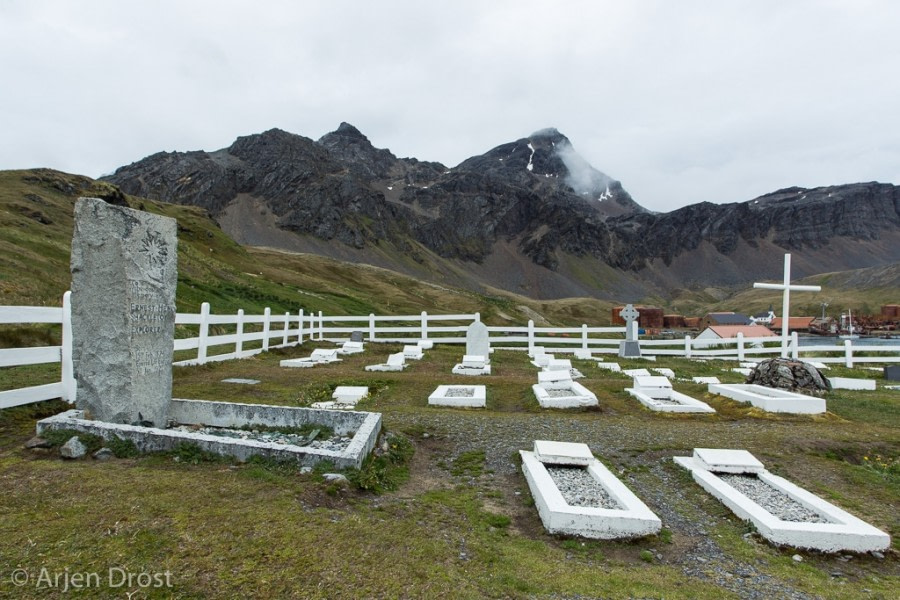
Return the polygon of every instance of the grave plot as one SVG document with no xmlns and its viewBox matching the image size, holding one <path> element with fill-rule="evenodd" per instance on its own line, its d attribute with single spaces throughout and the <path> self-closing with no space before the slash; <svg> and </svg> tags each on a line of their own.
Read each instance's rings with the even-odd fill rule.
<svg viewBox="0 0 900 600">
<path fill-rule="evenodd" d="M 621 370 L 622 373 L 631 377 L 635 377 L 642 376 L 647 377 L 652 376 L 650 372 L 646 369 L 640 368 L 638 369 L 627 369 Z"/>
<path fill-rule="evenodd" d="M 283 360 L 279 363 L 281 367 L 302 368 L 310 368 L 322 364 L 327 364 L 342 361 L 338 357 L 338 350 L 334 349 L 314 349 L 309 357 L 297 359 L 289 359 Z"/>
<path fill-rule="evenodd" d="M 452 370 L 453 374 L 468 375 L 491 375 L 489 333 L 488 329 L 481 321 L 475 321 L 467 327 L 466 336 L 466 349 L 461 363 L 455 365 Z"/>
<path fill-rule="evenodd" d="M 539 368 L 544 368 L 556 357 L 552 354 L 546 353 L 543 347 L 535 346 L 531 355 L 533 359 L 531 362 L 532 365 Z"/>
<path fill-rule="evenodd" d="M 348 341 L 343 343 L 341 347 L 338 351 L 338 354 L 345 355 L 349 355 L 356 354 L 364 352 L 364 343 L 362 342 Z"/>
<path fill-rule="evenodd" d="M 404 345 L 402 352 L 404 356 L 405 360 L 420 360 L 424 357 L 424 353 L 422 347 L 417 344 L 415 345 Z"/>
<path fill-rule="evenodd" d="M 337 386 L 332 395 L 333 401 L 312 403 L 311 407 L 321 409 L 344 410 L 352 410 L 358 402 L 367 396 L 369 392 L 368 387 L 362 386 Z"/>
<path fill-rule="evenodd" d="M 708 384 L 708 391 L 741 402 L 750 402 L 753 406 L 769 412 L 796 414 L 821 414 L 826 412 L 826 403 L 824 399 L 804 395 L 784 390 L 752 384 Z"/>
<path fill-rule="evenodd" d="M 697 400 L 679 392 L 674 391 L 668 378 L 660 376 L 645 377 L 640 376 L 633 378 L 633 387 L 624 390 L 639 400 L 644 406 L 653 411 L 668 412 L 715 413 L 714 409 L 704 402 Z"/>
<path fill-rule="evenodd" d="M 610 363 L 604 362 L 597 362 L 597 367 L 606 370 L 613 372 L 621 372 L 622 370 L 619 364 L 614 362 Z"/>
<path fill-rule="evenodd" d="M 670 379 L 675 378 L 675 374 L 674 371 L 668 368 L 651 368 L 652 371 Z"/>
<path fill-rule="evenodd" d="M 486 405 L 486 386 L 482 385 L 440 385 L 435 390 L 428 398 L 428 405 L 433 406 L 484 408 Z"/>
<path fill-rule="evenodd" d="M 171 399 L 168 416 L 172 426 L 161 428 L 112 423 L 86 419 L 83 410 L 70 410 L 37 422 L 37 435 L 47 430 L 72 430 L 97 435 L 107 440 L 117 438 L 132 441 L 140 452 L 170 451 L 182 443 L 195 444 L 203 450 L 245 461 L 254 455 L 281 460 L 291 460 L 302 466 L 312 466 L 321 461 L 330 461 L 340 468 L 361 467 L 363 460 L 373 449 L 381 429 L 382 416 L 378 413 L 327 410 L 196 400 Z M 294 430 L 318 427 L 332 429 L 336 436 L 346 441 L 315 445 L 297 445 L 298 438 L 269 436 L 265 434 L 249 435 L 247 430 L 272 428 Z"/>
<path fill-rule="evenodd" d="M 564 370 L 547 370 L 538 373 L 538 383 L 533 386 L 533 391 L 538 402 L 542 408 L 574 408 L 599 405 L 596 395 L 581 384 L 572 380 L 568 371 Z"/>
<path fill-rule="evenodd" d="M 862 391 L 872 391 L 876 390 L 876 380 L 857 378 L 835 377 L 831 377 L 826 379 L 833 389 L 836 389 Z"/>
<path fill-rule="evenodd" d="M 405 362 L 405 356 L 403 352 L 399 352 L 388 356 L 386 363 L 366 366 L 364 370 L 372 372 L 393 372 L 402 371 L 407 366 Z"/>
<path fill-rule="evenodd" d="M 694 383 L 707 384 L 719 384 L 720 380 L 716 377 L 712 376 L 696 376 L 691 378 Z"/>
<path fill-rule="evenodd" d="M 546 371 L 563 371 L 568 373 L 571 379 L 577 379 L 585 377 L 579 370 L 572 367 L 571 360 L 567 359 L 559 359 L 551 358 L 543 369 Z"/>
<path fill-rule="evenodd" d="M 75 232 L 72 243 L 72 327 L 73 359 L 77 375 L 76 409 L 37 422 L 37 435 L 49 430 L 70 430 L 97 435 L 107 440 L 118 438 L 131 441 L 140 452 L 168 451 L 183 443 L 192 443 L 203 450 L 244 460 L 254 456 L 291 460 L 308 467 L 325 460 L 341 467 L 359 467 L 373 448 L 381 428 L 382 416 L 376 413 L 336 411 L 172 398 L 172 363 L 177 273 L 175 248 L 177 226 L 174 219 L 111 205 L 97 198 L 79 198 L 75 208 Z M 336 438 L 315 446 L 311 432 L 328 428 Z M 334 358 L 337 351 L 321 351 Z"/>
<path fill-rule="evenodd" d="M 478 355 L 464 355 L 461 363 L 454 366 L 452 370 L 452 374 L 469 375 L 475 376 L 482 375 L 491 375 L 491 365 L 486 360 L 484 356 Z"/>
<path fill-rule="evenodd" d="M 761 462 L 747 451 L 697 448 L 691 457 L 673 457 L 676 464 L 691 471 L 695 481 L 733 511 L 739 518 L 752 522 L 760 534 L 773 544 L 831 552 L 847 551 L 864 552 L 885 550 L 890 547 L 890 537 L 885 533 L 785 479 L 769 473 Z"/>
<path fill-rule="evenodd" d="M 661 527 L 661 520 L 598 460 L 594 458 L 586 444 L 544 441 L 534 441 L 534 452 L 520 451 L 522 467 L 542 523 L 549 533 L 571 535 L 597 539 L 613 539 L 639 537 L 658 533 Z"/>
</svg>

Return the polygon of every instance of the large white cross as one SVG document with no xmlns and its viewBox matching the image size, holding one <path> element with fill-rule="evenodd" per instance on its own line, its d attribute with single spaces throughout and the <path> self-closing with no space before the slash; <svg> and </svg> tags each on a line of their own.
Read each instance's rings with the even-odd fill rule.
<svg viewBox="0 0 900 600">
<path fill-rule="evenodd" d="M 799 285 L 790 285 L 790 275 L 791 255 L 787 252 L 784 256 L 784 277 L 783 284 L 759 283 L 754 283 L 753 287 L 757 289 L 768 289 L 783 290 L 782 323 L 782 348 L 781 357 L 786 358 L 788 354 L 788 344 L 787 339 L 789 326 L 789 307 L 790 291 L 821 291 L 821 286 Z"/>
</svg>

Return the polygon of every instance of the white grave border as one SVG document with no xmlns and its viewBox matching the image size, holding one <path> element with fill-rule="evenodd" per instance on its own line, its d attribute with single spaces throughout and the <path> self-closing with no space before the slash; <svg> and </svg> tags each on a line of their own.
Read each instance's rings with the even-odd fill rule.
<svg viewBox="0 0 900 600">
<path fill-rule="evenodd" d="M 519 451 L 522 458 L 522 468 L 544 527 L 551 534 L 575 535 L 595 539 L 616 539 L 626 537 L 641 537 L 658 533 L 661 528 L 661 520 L 599 460 L 593 459 L 586 468 L 590 474 L 623 509 L 613 509 L 594 507 L 571 506 L 566 502 L 543 463 L 530 451 Z"/>
<path fill-rule="evenodd" d="M 752 522 L 762 536 L 774 544 L 830 552 L 848 551 L 863 552 L 884 550 L 890 546 L 890 537 L 885 533 L 817 496 L 781 477 L 772 474 L 765 469 L 754 474 L 762 481 L 785 494 L 797 502 L 833 522 L 820 523 L 783 521 L 705 468 L 697 457 L 673 457 L 675 463 L 691 472 L 695 481 L 709 493 L 717 498 L 743 520 Z"/>
</svg>

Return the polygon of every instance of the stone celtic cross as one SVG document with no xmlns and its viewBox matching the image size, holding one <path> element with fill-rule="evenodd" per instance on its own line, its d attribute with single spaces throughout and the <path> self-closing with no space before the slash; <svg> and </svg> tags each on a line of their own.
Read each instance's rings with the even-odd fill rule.
<svg viewBox="0 0 900 600">
<path fill-rule="evenodd" d="M 632 304 L 628 304 L 619 314 L 626 322 L 626 339 L 620 343 L 619 356 L 626 358 L 640 357 L 641 353 L 637 335 L 637 320 L 640 313 L 636 310 Z"/>
<path fill-rule="evenodd" d="M 628 304 L 619 314 L 626 322 L 627 333 L 628 339 L 634 339 L 631 337 L 632 323 L 638 319 L 640 313 L 636 310 L 632 304 Z"/>
</svg>

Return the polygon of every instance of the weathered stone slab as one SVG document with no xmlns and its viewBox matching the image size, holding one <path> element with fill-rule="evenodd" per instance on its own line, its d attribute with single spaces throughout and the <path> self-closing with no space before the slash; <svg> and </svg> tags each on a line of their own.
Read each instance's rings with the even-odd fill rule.
<svg viewBox="0 0 900 600">
<path fill-rule="evenodd" d="M 741 449 L 722 449 L 694 448 L 694 458 L 704 469 L 713 472 L 745 474 L 746 473 L 758 473 L 764 471 L 764 465 L 749 452 Z"/>
<path fill-rule="evenodd" d="M 534 455 L 537 460 L 545 464 L 568 465 L 576 465 L 587 466 L 591 464 L 595 459 L 587 444 L 581 443 L 562 442 L 543 440 L 534 440 Z"/>
<path fill-rule="evenodd" d="M 75 222 L 71 253 L 73 361 L 77 385 L 76 404 L 93 419 L 114 423 L 149 423 L 159 427 L 165 426 L 171 395 L 177 261 L 176 220 L 113 205 L 96 198 L 80 198 L 75 205 Z"/>
</svg>

